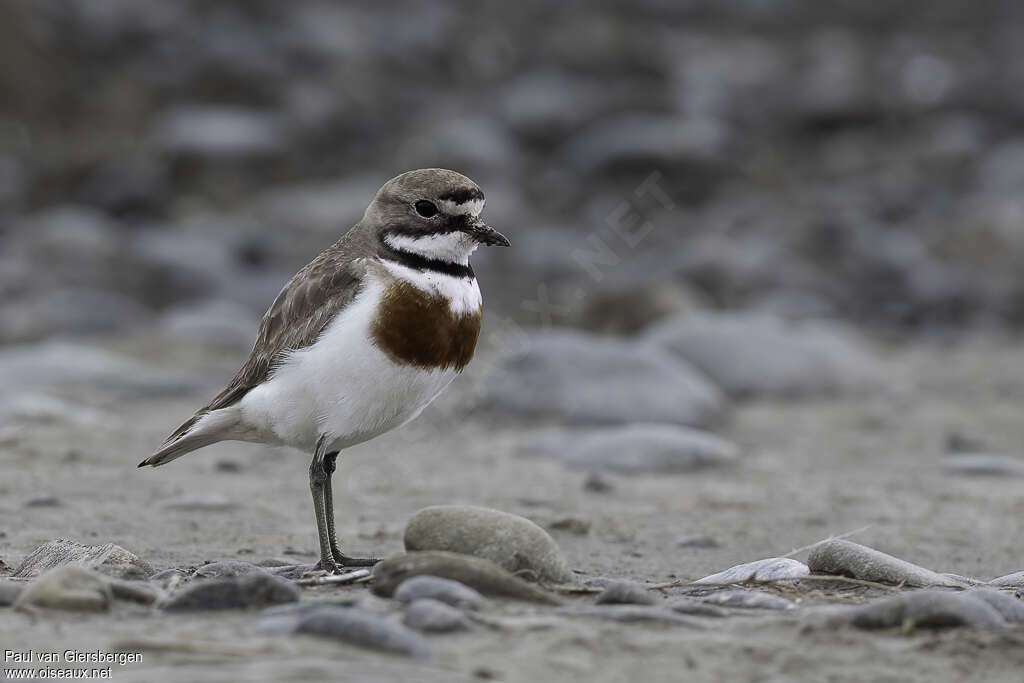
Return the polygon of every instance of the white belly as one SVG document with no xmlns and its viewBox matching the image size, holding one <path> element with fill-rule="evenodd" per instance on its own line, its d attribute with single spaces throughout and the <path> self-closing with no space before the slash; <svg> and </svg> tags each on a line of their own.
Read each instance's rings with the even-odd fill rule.
<svg viewBox="0 0 1024 683">
<path fill-rule="evenodd" d="M 371 342 L 370 329 L 385 285 L 371 277 L 359 295 L 325 330 L 313 346 L 294 352 L 281 364 L 269 381 L 249 392 L 240 403 L 241 419 L 246 428 L 253 432 L 254 440 L 291 446 L 312 452 L 320 434 L 327 434 L 333 451 L 365 441 L 401 425 L 417 416 L 457 375 L 453 369 L 427 371 L 413 366 L 396 364 Z"/>
</svg>

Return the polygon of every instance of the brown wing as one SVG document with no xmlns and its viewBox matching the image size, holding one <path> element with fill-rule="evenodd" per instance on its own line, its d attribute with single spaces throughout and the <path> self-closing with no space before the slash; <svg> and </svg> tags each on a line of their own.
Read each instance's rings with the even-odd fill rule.
<svg viewBox="0 0 1024 683">
<path fill-rule="evenodd" d="M 267 378 L 286 352 L 307 347 L 313 344 L 330 321 L 353 300 L 361 287 L 361 275 L 351 262 L 328 249 L 296 274 L 282 290 L 262 319 L 257 338 L 249 357 L 225 389 L 168 437 L 167 444 L 182 436 L 206 413 L 233 405 L 243 398 L 248 392 Z"/>
</svg>

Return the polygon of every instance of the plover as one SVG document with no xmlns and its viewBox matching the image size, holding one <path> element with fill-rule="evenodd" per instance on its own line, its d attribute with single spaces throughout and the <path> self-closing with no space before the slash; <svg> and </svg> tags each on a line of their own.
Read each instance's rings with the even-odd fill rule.
<svg viewBox="0 0 1024 683">
<path fill-rule="evenodd" d="M 482 298 L 469 258 L 479 245 L 509 245 L 508 239 L 479 219 L 485 195 L 467 176 L 445 169 L 422 169 L 401 174 L 382 185 L 359 223 L 290 279 L 263 317 L 251 355 L 225 389 L 173 432 L 159 450 L 138 466 L 160 466 L 195 450 L 220 441 L 235 440 L 293 447 L 314 454 L 308 471 L 320 546 L 319 568 L 332 573 L 345 566 L 370 566 L 375 559 L 347 557 L 336 542 L 331 479 L 340 450 L 376 437 L 415 418 L 471 362 L 481 326 Z"/>
</svg>

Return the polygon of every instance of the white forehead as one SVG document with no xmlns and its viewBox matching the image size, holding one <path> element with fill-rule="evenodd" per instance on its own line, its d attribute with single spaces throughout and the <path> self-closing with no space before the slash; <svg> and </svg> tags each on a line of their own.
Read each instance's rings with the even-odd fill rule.
<svg viewBox="0 0 1024 683">
<path fill-rule="evenodd" d="M 475 217 L 481 213 L 484 207 L 485 200 L 481 199 L 472 199 L 459 204 L 451 200 L 442 199 L 438 201 L 438 206 L 441 211 L 449 215 L 471 215 Z"/>
</svg>

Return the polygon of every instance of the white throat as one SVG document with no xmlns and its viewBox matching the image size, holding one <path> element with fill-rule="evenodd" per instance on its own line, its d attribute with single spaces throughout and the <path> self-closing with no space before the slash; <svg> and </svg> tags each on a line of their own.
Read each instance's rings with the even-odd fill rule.
<svg viewBox="0 0 1024 683">
<path fill-rule="evenodd" d="M 386 234 L 384 240 L 387 245 L 396 250 L 411 253 L 424 258 L 467 266 L 471 254 L 478 248 L 478 243 L 470 236 L 462 232 L 449 232 L 449 233 L 415 236 L 400 234 Z"/>
</svg>

